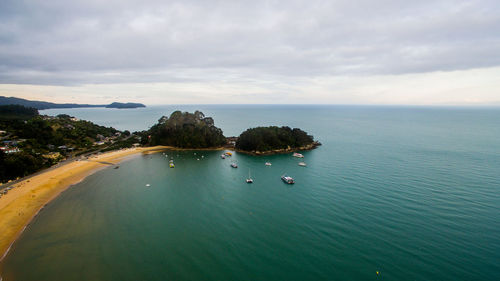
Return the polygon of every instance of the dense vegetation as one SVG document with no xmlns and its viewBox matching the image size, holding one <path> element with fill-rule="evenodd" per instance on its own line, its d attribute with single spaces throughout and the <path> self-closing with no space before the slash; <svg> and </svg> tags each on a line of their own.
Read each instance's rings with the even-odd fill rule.
<svg viewBox="0 0 500 281">
<path fill-rule="evenodd" d="M 33 108 L 29 108 L 19 105 L 0 105 L 0 120 L 7 120 L 20 119 L 24 120 L 29 119 L 38 115 L 39 114 L 37 109 Z"/>
<path fill-rule="evenodd" d="M 6 154 L 2 151 L 0 151 L 0 182 L 4 182 L 13 179 L 31 174 L 45 167 L 49 167 L 52 163 L 40 157 L 31 153 L 23 152 L 12 154 Z"/>
<path fill-rule="evenodd" d="M 203 113 L 199 111 L 192 113 L 178 111 L 174 111 L 169 117 L 164 116 L 147 132 L 148 136 L 148 140 L 144 139 L 151 145 L 167 145 L 182 148 L 205 148 L 222 146 L 226 144 L 226 139 L 223 134 L 222 130 L 214 126 L 214 120 L 210 117 L 205 117 Z"/>
<path fill-rule="evenodd" d="M 309 135 L 305 132 L 297 128 L 271 126 L 272 127 L 260 127 L 248 129 L 241 134 L 236 142 L 236 148 L 245 151 L 266 151 L 282 149 L 291 149 L 298 148 L 313 144 L 314 142 L 313 136 Z"/>
</svg>

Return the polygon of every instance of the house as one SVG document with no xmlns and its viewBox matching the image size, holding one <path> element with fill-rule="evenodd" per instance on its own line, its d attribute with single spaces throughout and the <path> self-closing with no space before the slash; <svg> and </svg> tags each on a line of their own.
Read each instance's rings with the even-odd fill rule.
<svg viewBox="0 0 500 281">
<path fill-rule="evenodd" d="M 4 146 L 6 147 L 0 147 L 0 151 L 1 149 L 4 153 L 8 154 L 13 153 L 17 153 L 22 151 L 20 149 L 16 147 L 17 148 L 11 148 Z"/>
</svg>

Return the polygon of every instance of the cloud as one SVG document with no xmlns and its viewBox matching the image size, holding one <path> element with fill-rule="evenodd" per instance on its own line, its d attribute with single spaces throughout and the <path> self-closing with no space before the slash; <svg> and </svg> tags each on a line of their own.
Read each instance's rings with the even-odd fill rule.
<svg viewBox="0 0 500 281">
<path fill-rule="evenodd" d="M 500 47 L 500 9 L 495 1 L 417 1 L 413 3 L 397 1 L 254 1 L 138 1 L 5 1 L 0 3 L 0 83 L 18 83 L 60 85 L 89 83 L 168 82 L 182 80 L 203 80 L 207 72 L 222 79 L 228 74 L 235 76 L 258 77 L 265 75 L 272 77 L 312 77 L 338 75 L 364 75 L 397 74 L 460 70 L 500 65 L 500 57 L 496 54 Z"/>
<path fill-rule="evenodd" d="M 498 77 L 500 62 L 500 5 L 495 1 L 484 0 L 468 1 L 398 1 L 394 0 L 328 1 L 313 0 L 269 1 L 214 1 L 186 0 L 182 1 L 98 0 L 33 0 L 29 1 L 3 0 L 0 4 L 0 94 L 72 102 L 71 96 L 81 100 L 135 100 L 142 99 L 150 103 L 274 103 L 279 100 L 294 103 L 450 104 L 498 104 L 498 85 L 494 77 Z"/>
</svg>

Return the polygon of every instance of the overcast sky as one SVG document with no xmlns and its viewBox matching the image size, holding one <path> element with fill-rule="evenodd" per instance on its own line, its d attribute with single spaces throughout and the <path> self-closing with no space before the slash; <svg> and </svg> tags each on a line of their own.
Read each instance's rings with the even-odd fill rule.
<svg viewBox="0 0 500 281">
<path fill-rule="evenodd" d="M 361 104 L 470 105 L 500 105 L 500 4 L 498 0 L 486 1 L 394 1 L 390 0 L 342 1 L 214 1 L 192 0 L 175 1 L 113 0 L 42 0 L 38 1 L 0 0 L 0 95 L 59 102 L 103 103 L 114 101 L 131 101 L 149 104 L 220 103 L 304 103 Z"/>
</svg>

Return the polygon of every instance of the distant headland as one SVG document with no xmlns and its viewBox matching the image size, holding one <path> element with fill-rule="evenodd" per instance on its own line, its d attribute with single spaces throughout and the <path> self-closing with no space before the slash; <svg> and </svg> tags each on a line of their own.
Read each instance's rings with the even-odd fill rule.
<svg viewBox="0 0 500 281">
<path fill-rule="evenodd" d="M 114 102 L 110 104 L 106 105 L 79 104 L 69 103 L 65 103 L 61 104 L 41 101 L 33 101 L 20 98 L 0 96 L 0 105 L 20 105 L 33 108 L 40 110 L 48 109 L 71 108 L 78 108 L 101 107 L 110 108 L 125 109 L 134 108 L 147 107 L 143 104 L 139 103 L 124 103 Z"/>
</svg>

